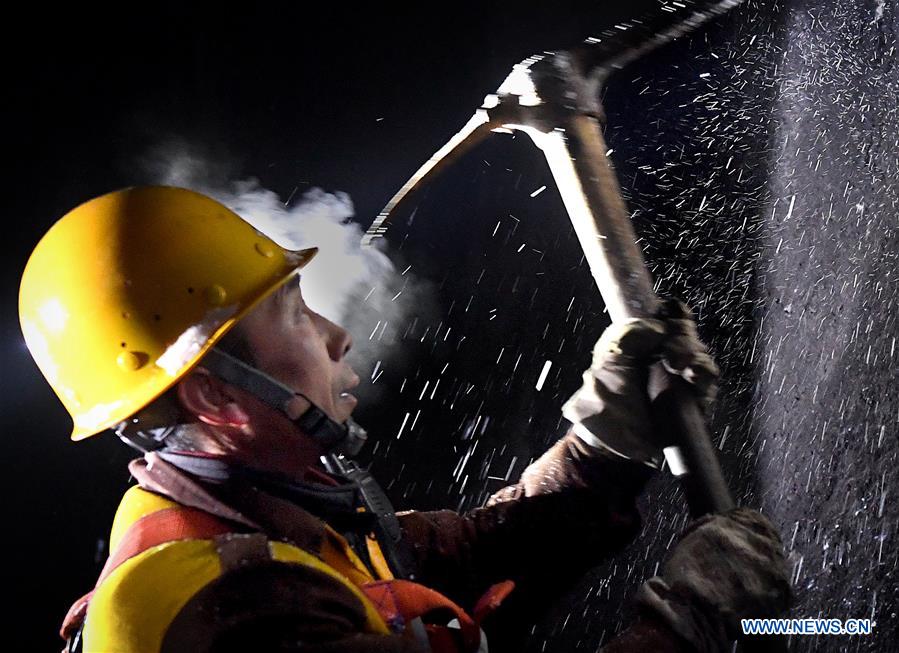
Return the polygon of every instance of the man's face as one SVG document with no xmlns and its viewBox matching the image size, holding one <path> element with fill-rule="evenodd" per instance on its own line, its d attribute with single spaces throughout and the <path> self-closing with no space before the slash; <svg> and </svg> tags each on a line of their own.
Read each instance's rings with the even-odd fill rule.
<svg viewBox="0 0 899 653">
<path fill-rule="evenodd" d="M 359 383 L 359 378 L 344 358 L 350 348 L 351 339 L 346 330 L 313 311 L 304 302 L 299 283 L 295 279 L 288 282 L 259 305 L 241 321 L 239 326 L 254 357 L 256 367 L 309 399 L 335 421 L 342 423 L 350 416 L 357 403 L 357 399 L 348 392 Z"/>
</svg>

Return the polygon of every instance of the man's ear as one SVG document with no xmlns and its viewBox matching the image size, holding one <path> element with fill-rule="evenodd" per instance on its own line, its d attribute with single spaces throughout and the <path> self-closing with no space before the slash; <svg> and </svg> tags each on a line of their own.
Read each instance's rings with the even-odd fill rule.
<svg viewBox="0 0 899 653">
<path fill-rule="evenodd" d="M 248 414 L 228 389 L 226 384 L 203 368 L 196 368 L 179 382 L 177 389 L 177 395 L 183 408 L 202 422 L 214 426 L 221 426 L 238 428 L 246 425 L 249 421 Z"/>
</svg>

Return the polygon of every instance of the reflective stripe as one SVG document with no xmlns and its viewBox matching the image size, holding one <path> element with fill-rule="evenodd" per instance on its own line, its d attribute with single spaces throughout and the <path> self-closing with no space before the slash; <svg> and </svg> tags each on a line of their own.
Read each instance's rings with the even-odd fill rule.
<svg viewBox="0 0 899 653">
<path fill-rule="evenodd" d="M 372 537 L 367 535 L 365 539 L 367 548 L 372 565 L 380 580 L 393 580 L 394 577 L 389 567 L 382 550 L 376 540 Z"/>
<path fill-rule="evenodd" d="M 115 551 L 129 528 L 143 516 L 168 508 L 178 506 L 176 502 L 143 489 L 138 486 L 132 486 L 125 493 L 116 512 L 111 531 L 109 547 L 109 551 Z"/>
</svg>

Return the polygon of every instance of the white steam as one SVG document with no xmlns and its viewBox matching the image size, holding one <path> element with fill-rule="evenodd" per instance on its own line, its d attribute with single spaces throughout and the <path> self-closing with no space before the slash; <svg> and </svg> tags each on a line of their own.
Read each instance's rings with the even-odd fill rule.
<svg viewBox="0 0 899 653">
<path fill-rule="evenodd" d="M 237 182 L 231 192 L 206 192 L 234 211 L 257 229 L 287 249 L 300 249 L 314 246 L 319 248 L 319 253 L 302 271 L 302 288 L 306 303 L 317 312 L 344 326 L 354 317 L 350 311 L 353 298 L 364 289 L 366 293 L 394 273 L 393 265 L 382 251 L 375 249 L 361 249 L 362 228 L 349 220 L 354 213 L 352 202 L 346 193 L 340 192 L 332 194 L 315 187 L 290 206 L 286 206 L 274 192 L 260 187 L 256 181 Z"/>
<path fill-rule="evenodd" d="M 421 315 L 429 303 L 425 284 L 415 279 L 407 270 L 400 274 L 382 249 L 383 241 L 362 249 L 363 228 L 349 219 L 355 214 L 351 198 L 345 192 L 329 193 L 315 187 L 286 205 L 275 192 L 262 188 L 255 179 L 234 182 L 214 182 L 217 165 L 182 151 L 158 156 L 149 163 L 156 183 L 193 189 L 214 198 L 230 208 L 261 232 L 289 250 L 316 246 L 320 253 L 301 271 L 304 300 L 312 309 L 349 330 L 355 342 L 349 358 L 362 379 L 370 378 L 372 370 L 392 355 L 391 346 L 399 344 L 398 335 L 414 314 Z"/>
</svg>

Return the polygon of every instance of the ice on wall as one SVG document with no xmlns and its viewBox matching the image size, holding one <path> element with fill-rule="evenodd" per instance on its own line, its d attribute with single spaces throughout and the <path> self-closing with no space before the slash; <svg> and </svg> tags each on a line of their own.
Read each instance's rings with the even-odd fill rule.
<svg viewBox="0 0 899 653">
<path fill-rule="evenodd" d="M 607 140 L 659 291 L 687 300 L 723 371 L 722 387 L 711 428 L 738 502 L 764 510 L 782 530 L 796 587 L 795 617 L 874 618 L 873 637 L 793 637 L 794 651 L 891 651 L 899 625 L 896 559 L 899 426 L 897 367 L 899 252 L 899 81 L 896 4 L 886 0 L 853 3 L 749 1 L 702 33 L 665 48 L 614 76 L 606 90 Z M 496 137 L 457 165 L 392 232 L 391 241 L 439 291 L 442 313 L 431 319 L 410 320 L 398 337 L 413 361 L 405 366 L 377 365 L 370 379 L 387 387 L 390 401 L 377 408 L 384 430 L 371 456 L 375 470 L 403 507 L 474 507 L 516 475 L 566 429 L 557 409 L 576 386 L 593 342 L 607 321 L 547 170 L 525 138 Z M 659 476 L 642 501 L 647 526 L 631 550 L 597 569 L 566 602 L 533 628 L 527 651 L 593 651 L 627 621 L 626 599 L 656 567 L 687 521 L 682 494 L 671 479 Z"/>
</svg>

